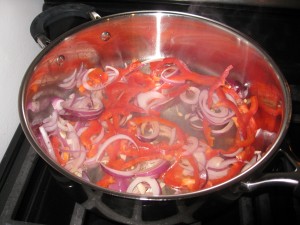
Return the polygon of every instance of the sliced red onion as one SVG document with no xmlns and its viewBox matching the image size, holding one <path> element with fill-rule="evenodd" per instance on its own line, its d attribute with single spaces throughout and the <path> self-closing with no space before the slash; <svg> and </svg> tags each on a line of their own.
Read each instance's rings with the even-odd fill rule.
<svg viewBox="0 0 300 225">
<path fill-rule="evenodd" d="M 244 150 L 244 148 L 240 148 L 238 149 L 234 152 L 230 153 L 222 153 L 222 157 L 225 158 L 234 158 L 235 157 Z"/>
<path fill-rule="evenodd" d="M 110 84 L 117 78 L 119 74 L 118 70 L 112 70 L 112 67 L 108 67 L 109 70 L 114 71 L 108 73 L 108 79 L 105 83 L 97 85 L 98 86 L 93 87 L 88 84 L 88 82 L 89 76 L 88 78 L 89 73 L 93 71 L 96 68 L 92 68 L 86 71 L 87 72 L 83 75 L 82 82 L 83 87 L 87 89 L 88 90 L 93 91 L 100 90 L 104 88 Z"/>
<path fill-rule="evenodd" d="M 58 120 L 57 124 L 59 129 L 62 131 L 67 132 L 69 131 L 70 123 L 65 120 L 59 117 Z"/>
<path fill-rule="evenodd" d="M 193 136 L 189 136 L 187 139 L 188 144 L 184 145 L 182 148 L 186 150 L 186 151 L 183 152 L 182 155 L 189 155 L 195 152 L 198 147 L 198 140 L 197 138 Z"/>
<path fill-rule="evenodd" d="M 235 90 L 242 99 L 247 97 L 248 96 L 249 88 L 249 84 L 245 83 L 246 84 L 243 84 L 240 82 L 236 80 L 231 79 L 227 77 L 226 80 L 227 83 Z"/>
<path fill-rule="evenodd" d="M 212 179 L 212 180 L 221 178 L 227 175 L 228 173 L 229 168 L 227 168 L 220 170 L 215 171 L 217 170 L 208 169 L 207 167 L 207 171 L 208 179 Z"/>
<path fill-rule="evenodd" d="M 171 98 L 165 97 L 167 98 L 160 99 L 156 99 L 151 102 L 148 106 L 147 108 L 148 110 L 150 109 L 156 111 L 163 111 L 168 108 L 173 101 L 173 100 L 177 99 L 172 97 Z"/>
<path fill-rule="evenodd" d="M 199 100 L 200 89 L 195 87 L 189 87 L 186 91 L 181 94 L 180 95 L 180 99 L 185 103 L 193 105 L 193 104 L 197 104 L 197 103 Z"/>
<path fill-rule="evenodd" d="M 78 171 L 82 166 L 86 158 L 86 151 L 82 145 L 80 151 L 81 152 L 77 155 L 78 156 L 74 158 L 70 160 L 69 160 L 65 166 L 65 168 L 71 172 L 71 173 L 75 173 L 78 172 Z"/>
<path fill-rule="evenodd" d="M 140 177 L 145 177 L 145 176 L 153 178 L 157 178 L 168 169 L 170 165 L 169 161 L 161 159 L 156 159 L 158 160 L 154 160 L 145 162 L 141 169 L 135 175 L 135 176 Z M 143 169 L 143 166 L 144 168 L 146 163 L 146 167 L 147 168 Z M 150 167 L 147 166 L 151 165 L 150 166 Z"/>
<path fill-rule="evenodd" d="M 27 106 L 27 110 L 31 110 L 33 112 L 39 112 L 40 110 L 40 102 L 36 101 L 32 101 L 28 103 Z"/>
<path fill-rule="evenodd" d="M 161 79 L 165 82 L 172 84 L 181 84 L 185 83 L 185 80 L 173 80 L 169 78 L 175 75 L 178 75 L 179 73 L 179 68 L 177 66 L 173 65 L 171 66 L 170 66 L 164 69 L 161 73 Z"/>
<path fill-rule="evenodd" d="M 150 91 L 142 93 L 141 93 L 137 95 L 137 102 L 138 106 L 142 108 L 143 109 L 148 110 L 150 107 L 150 103 L 158 99 L 163 100 L 167 99 L 166 98 L 164 95 L 157 91 Z"/>
<path fill-rule="evenodd" d="M 58 114 L 56 110 L 54 110 L 51 115 L 43 120 L 43 126 L 47 132 L 51 132 L 55 130 L 56 129 L 57 129 Z"/>
<path fill-rule="evenodd" d="M 119 72 L 118 69 L 114 68 L 116 67 L 109 66 L 105 66 L 105 72 L 109 75 L 107 76 L 111 76 L 115 77 L 119 76 Z"/>
<path fill-rule="evenodd" d="M 51 103 L 53 108 L 58 111 L 63 110 L 62 103 L 66 100 L 59 98 L 53 98 Z"/>
<path fill-rule="evenodd" d="M 67 134 L 67 142 L 71 151 L 74 150 L 72 153 L 72 156 L 76 157 L 75 158 L 79 156 L 80 153 L 77 152 L 78 149 L 81 149 L 80 141 L 78 135 L 77 136 L 76 132 L 73 127 L 69 124 L 68 123 L 69 132 Z"/>
<path fill-rule="evenodd" d="M 253 144 L 253 145 L 255 148 L 256 149 L 264 149 L 268 148 L 268 146 L 272 144 L 276 139 L 277 135 L 275 132 L 271 132 L 266 130 L 260 129 L 259 128 L 256 132 L 255 136 L 255 140 Z"/>
<path fill-rule="evenodd" d="M 57 159 L 54 152 L 53 147 L 50 140 L 48 135 L 44 127 L 40 125 L 39 130 L 42 136 L 42 138 L 47 149 L 47 152 L 53 160 L 57 161 Z"/>
<path fill-rule="evenodd" d="M 88 96 L 84 96 L 79 98 L 71 97 L 70 100 L 66 101 L 62 103 L 63 110 L 60 111 L 60 117 L 61 115 L 64 119 L 73 120 L 84 120 L 84 119 L 88 120 L 92 120 L 97 118 L 102 112 L 104 108 L 103 104 L 100 99 L 92 98 Z"/>
<path fill-rule="evenodd" d="M 149 189 L 150 189 L 153 196 L 155 196 L 160 195 L 161 191 L 160 185 L 159 184 L 156 179 L 155 179 L 148 177 L 137 177 L 130 183 L 126 191 L 129 193 L 138 193 L 139 187 L 137 186 L 141 184 L 145 189 L 144 193 L 140 193 L 142 194 L 146 194 L 147 189 L 148 189 L 145 185 L 145 184 L 149 185 Z"/>
<path fill-rule="evenodd" d="M 86 164 L 93 163 L 93 161 L 99 161 L 99 159 L 102 154 L 109 145 L 118 140 L 128 140 L 130 142 L 138 149 L 138 146 L 132 138 L 126 135 L 122 134 L 117 134 L 107 139 L 104 143 L 100 145 L 97 153 L 94 157 L 86 160 Z"/>
<path fill-rule="evenodd" d="M 188 175 L 192 176 L 194 172 L 194 169 L 189 161 L 190 160 L 188 160 L 184 158 L 182 159 L 181 160 L 179 164 L 181 168 L 182 167 L 184 169 L 183 171 L 183 175 L 188 176 Z"/>
<path fill-rule="evenodd" d="M 233 120 L 229 120 L 229 121 L 223 128 L 219 129 L 212 129 L 211 131 L 212 133 L 217 135 L 226 133 L 227 132 L 232 128 L 234 124 Z"/>
<path fill-rule="evenodd" d="M 259 154 L 255 154 L 250 161 L 246 163 L 246 165 L 242 168 L 241 172 L 243 172 L 249 169 L 257 162 L 258 162 L 261 157 L 261 155 Z"/>
<path fill-rule="evenodd" d="M 196 148 L 198 149 L 193 153 L 194 158 L 195 158 L 199 165 L 199 167 L 203 167 L 206 165 L 206 157 L 204 152 L 200 151 L 197 150 L 200 148 Z M 202 168 L 198 168 L 200 169 Z"/>
<path fill-rule="evenodd" d="M 202 120 L 198 115 L 192 115 L 188 118 L 190 126 L 195 129 L 197 130 L 201 130 L 203 129 Z"/>
<path fill-rule="evenodd" d="M 129 179 L 127 178 L 121 178 L 115 177 L 115 183 L 109 185 L 108 187 L 111 191 L 112 190 L 119 192 L 126 192 L 127 189 L 130 183 Z"/>
<path fill-rule="evenodd" d="M 81 176 L 83 180 L 85 180 L 87 182 L 91 182 L 91 181 L 86 171 L 84 169 L 82 172 L 82 176 Z"/>
<path fill-rule="evenodd" d="M 176 142 L 176 128 L 171 128 L 171 134 L 169 139 L 169 143 L 167 144 L 172 145 Z"/>
<path fill-rule="evenodd" d="M 236 158 L 231 158 L 225 159 L 219 156 L 214 156 L 216 157 L 213 157 L 207 161 L 206 168 L 212 170 L 223 170 L 227 168 L 232 164 L 238 161 Z"/>
<path fill-rule="evenodd" d="M 223 107 L 218 107 L 217 110 L 212 110 L 208 107 L 207 102 L 208 96 L 208 92 L 207 90 L 203 90 L 200 92 L 199 99 L 199 108 L 200 112 L 198 112 L 201 117 L 203 115 L 211 124 L 216 125 L 222 125 L 227 124 L 234 114 L 234 112 L 227 108 Z M 218 101 L 216 95 L 213 95 L 213 99 L 214 101 Z"/>
<path fill-rule="evenodd" d="M 44 96 L 40 98 L 39 99 L 33 100 L 27 104 L 27 108 L 26 109 L 31 111 L 35 113 L 41 112 L 45 110 L 47 110 L 47 108 L 49 108 L 52 96 Z"/>
<path fill-rule="evenodd" d="M 103 126 L 100 132 L 97 136 L 91 138 L 92 145 L 93 144 L 99 143 L 103 138 L 105 133 L 104 130 L 104 129 Z"/>
<path fill-rule="evenodd" d="M 102 170 L 106 173 L 114 177 L 123 178 L 129 178 L 135 176 L 140 169 L 140 165 L 137 165 L 134 169 L 130 170 L 123 171 L 114 169 L 109 167 L 102 163 L 100 163 Z"/>
<path fill-rule="evenodd" d="M 58 84 L 59 87 L 67 89 L 71 89 L 75 87 L 76 83 L 76 79 L 77 69 L 75 69 L 73 73 L 62 81 L 62 83 Z"/>
<path fill-rule="evenodd" d="M 159 131 L 160 131 L 159 127 L 159 123 L 156 121 L 152 121 L 150 122 L 146 122 L 141 124 L 141 125 L 137 131 L 137 136 L 140 140 L 150 142 L 155 140 L 159 135 Z"/>
</svg>

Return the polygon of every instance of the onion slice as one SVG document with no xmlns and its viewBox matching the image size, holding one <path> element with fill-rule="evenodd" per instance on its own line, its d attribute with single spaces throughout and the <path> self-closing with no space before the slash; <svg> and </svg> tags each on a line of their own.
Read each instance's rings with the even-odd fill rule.
<svg viewBox="0 0 300 225">
<path fill-rule="evenodd" d="M 48 153 L 52 159 L 55 159 L 53 160 L 57 161 L 53 148 L 53 147 L 50 140 L 48 135 L 44 127 L 42 125 L 41 127 L 40 125 L 39 130 L 42 136 L 42 138 L 46 146 Z"/>
<path fill-rule="evenodd" d="M 223 125 L 228 123 L 234 114 L 234 112 L 229 109 L 225 107 L 218 107 L 217 109 L 213 110 L 210 109 L 207 104 L 208 96 L 208 92 L 207 90 L 203 90 L 200 92 L 199 99 L 199 108 L 198 113 L 200 117 L 203 116 L 212 124 L 215 125 Z M 216 95 L 213 95 L 213 98 L 214 102 L 218 100 Z"/>
<path fill-rule="evenodd" d="M 112 176 L 120 178 L 129 178 L 134 176 L 140 169 L 140 165 L 137 165 L 133 170 L 129 170 L 123 171 L 114 169 L 109 167 L 102 163 L 100 163 L 102 170 L 106 173 Z"/>
<path fill-rule="evenodd" d="M 180 98 L 182 102 L 192 105 L 195 104 L 197 104 L 200 92 L 200 89 L 192 86 L 193 87 L 190 87 L 184 92 L 180 94 Z"/>
<path fill-rule="evenodd" d="M 98 161 L 100 157 L 107 147 L 112 143 L 118 140 L 127 140 L 133 144 L 138 150 L 138 146 L 132 138 L 127 135 L 122 134 L 118 134 L 109 138 L 102 144 L 100 146 L 96 155 L 85 162 L 87 163 L 91 161 Z"/>
<path fill-rule="evenodd" d="M 146 122 L 142 123 L 138 130 L 137 131 L 137 136 L 140 140 L 145 141 L 154 141 L 159 135 L 160 128 L 159 127 L 159 123 L 156 121 L 152 121 L 150 122 Z"/>
<path fill-rule="evenodd" d="M 129 193 L 135 193 L 135 191 L 138 185 L 140 184 L 144 185 L 145 183 L 149 185 L 153 196 L 160 195 L 161 191 L 161 189 L 156 179 L 155 179 L 148 177 L 137 177 L 130 183 L 126 191 Z M 146 194 L 144 193 L 143 193 L 141 194 Z"/>
<path fill-rule="evenodd" d="M 150 162 L 149 161 L 145 162 L 148 164 L 152 164 L 154 165 L 149 168 L 147 168 L 143 170 L 141 170 L 135 174 L 138 177 L 145 177 L 145 176 L 153 178 L 157 178 L 168 169 L 170 165 L 169 161 L 161 159 L 157 159 Z"/>
</svg>

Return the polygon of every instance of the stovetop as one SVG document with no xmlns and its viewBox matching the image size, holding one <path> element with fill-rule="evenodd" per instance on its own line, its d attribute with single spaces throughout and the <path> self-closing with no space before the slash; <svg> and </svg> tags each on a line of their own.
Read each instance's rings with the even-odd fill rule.
<svg viewBox="0 0 300 225">
<path fill-rule="evenodd" d="M 300 158 L 300 146 L 297 135 L 300 131 L 300 85 L 300 59 L 299 55 L 300 49 L 300 10 L 296 8 L 269 7 L 269 6 L 260 7 L 253 5 L 224 4 L 218 3 L 210 4 L 197 1 L 160 1 L 156 4 L 148 2 L 130 1 L 121 1 L 89 3 L 94 5 L 100 15 L 104 16 L 114 13 L 137 10 L 152 9 L 170 10 L 188 12 L 211 18 L 224 23 L 246 34 L 262 46 L 275 61 L 288 81 L 292 92 L 293 106 L 293 118 L 287 135 L 280 149 L 290 149 Z M 36 153 L 30 145 L 22 130 L 19 126 L 0 165 L 0 224 L 20 225 L 24 224 L 49 224 L 62 225 L 71 224 L 78 225 L 101 224 L 119 224 L 84 208 L 81 204 L 76 203 L 73 199 L 56 181 L 52 176 L 53 171 Z M 203 219 L 187 222 L 182 218 L 177 224 L 211 225 L 225 223 L 234 225 L 267 224 L 295 224 L 300 224 L 300 200 L 290 189 L 276 187 L 257 192 L 244 194 L 241 198 L 222 210 L 216 215 L 212 214 Z M 293 171 L 293 167 L 279 151 L 277 155 L 264 172 Z M 48 29 L 50 39 L 54 38 L 64 31 L 64 22 L 60 21 L 59 29 Z M 45 1 L 44 10 L 61 2 Z M 84 22 L 77 19 L 71 26 Z M 67 191 L 74 191 L 71 185 Z"/>
</svg>

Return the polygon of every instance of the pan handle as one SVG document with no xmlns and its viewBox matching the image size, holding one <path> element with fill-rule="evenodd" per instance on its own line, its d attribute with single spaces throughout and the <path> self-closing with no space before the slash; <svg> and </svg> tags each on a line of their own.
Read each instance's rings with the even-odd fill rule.
<svg viewBox="0 0 300 225">
<path fill-rule="evenodd" d="M 295 154 L 290 150 L 291 149 L 287 150 L 280 149 L 278 153 L 276 154 L 281 154 L 282 152 L 282 155 L 290 164 L 293 169 L 292 171 L 288 172 L 275 172 L 262 174 L 259 178 L 245 182 L 242 182 L 241 185 L 242 190 L 246 192 L 250 192 L 262 189 L 262 188 L 279 186 L 292 188 L 294 192 L 294 195 L 300 197 L 300 162 L 297 158 Z"/>
<path fill-rule="evenodd" d="M 69 18 L 81 18 L 87 20 L 93 20 L 101 18 L 95 11 L 94 7 L 84 4 L 78 4 L 72 3 L 70 4 L 63 4 L 56 6 L 50 8 L 44 11 L 37 16 L 35 18 L 32 22 L 30 27 L 30 31 L 31 35 L 35 41 L 39 44 L 41 48 L 45 48 L 51 41 L 51 39 L 47 31 L 47 27 L 55 22 L 59 22 L 64 19 Z"/>
</svg>

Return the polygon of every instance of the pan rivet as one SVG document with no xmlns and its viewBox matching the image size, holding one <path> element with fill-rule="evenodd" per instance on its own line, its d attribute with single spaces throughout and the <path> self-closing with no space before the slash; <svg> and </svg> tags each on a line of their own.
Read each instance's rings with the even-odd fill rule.
<svg viewBox="0 0 300 225">
<path fill-rule="evenodd" d="M 58 65 L 62 65 L 64 63 L 65 59 L 64 55 L 59 55 L 56 59 L 56 61 Z"/>
<path fill-rule="evenodd" d="M 108 32 L 102 32 L 101 37 L 102 40 L 104 41 L 108 41 L 111 37 L 110 33 Z"/>
</svg>

